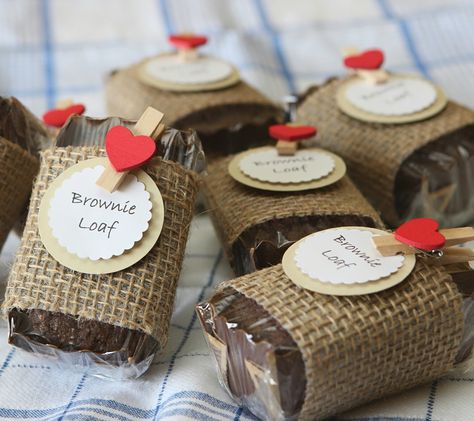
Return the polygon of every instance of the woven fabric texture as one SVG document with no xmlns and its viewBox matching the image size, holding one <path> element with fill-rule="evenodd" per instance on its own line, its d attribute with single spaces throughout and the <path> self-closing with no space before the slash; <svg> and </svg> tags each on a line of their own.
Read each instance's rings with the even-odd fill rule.
<svg viewBox="0 0 474 421">
<path fill-rule="evenodd" d="M 137 70 L 141 63 L 113 72 L 109 77 L 106 84 L 106 95 L 107 107 L 110 115 L 119 115 L 125 118 L 134 119 L 138 118 L 146 106 L 156 107 L 165 113 L 165 122 L 170 126 L 185 129 L 191 126 L 196 129 L 215 130 L 226 129 L 244 119 L 242 122 L 263 121 L 282 112 L 270 100 L 243 81 L 227 88 L 212 91 L 194 92 L 175 92 L 163 90 L 150 86 L 140 81 L 137 76 Z M 226 108 L 231 112 L 231 116 L 223 114 Z"/>
<path fill-rule="evenodd" d="M 4 243 L 8 234 L 23 211 L 31 191 L 33 182 L 39 167 L 39 160 L 19 146 L 0 136 L 0 200 L 1 204 L 0 209 L 0 250 Z"/>
<path fill-rule="evenodd" d="M 314 124 L 320 129 L 316 141 L 320 145 L 341 155 L 348 165 L 350 175 L 364 194 L 381 213 L 384 219 L 394 226 L 400 221 L 395 206 L 395 194 L 404 192 L 395 192 L 395 181 L 398 171 L 406 159 L 418 149 L 446 134 L 474 123 L 474 111 L 450 101 L 443 111 L 430 119 L 408 124 L 378 124 L 359 121 L 346 115 L 340 111 L 336 102 L 336 92 L 345 79 L 332 79 L 321 86 L 310 88 L 304 96 L 298 110 L 298 118 L 303 122 Z"/>
<path fill-rule="evenodd" d="M 106 156 L 104 150 L 97 147 L 76 148 L 68 147 L 45 151 L 42 155 L 40 170 L 33 192 L 25 231 L 12 268 L 7 287 L 4 310 L 13 308 L 26 309 L 36 308 L 95 320 L 151 334 L 164 347 L 173 306 L 177 281 L 179 276 L 190 223 L 193 215 L 194 198 L 197 191 L 197 176 L 180 165 L 160 158 L 155 158 L 143 168 L 157 184 L 165 205 L 164 225 L 158 241 L 146 257 L 127 269 L 111 274 L 98 275 L 79 273 L 64 267 L 48 254 L 40 239 L 38 227 L 38 213 L 41 201 L 51 182 L 68 168 L 83 160 Z"/>
<path fill-rule="evenodd" d="M 260 304 L 270 314 L 290 333 L 303 355 L 307 382 L 304 404 L 299 419 L 306 420 L 322 419 L 361 404 L 437 378 L 452 368 L 463 334 L 462 299 L 450 276 L 442 270 L 418 261 L 415 268 L 405 281 L 395 287 L 377 294 L 349 297 L 338 297 L 319 294 L 296 286 L 284 273 L 280 264 L 221 284 L 219 288 L 231 287 Z"/>
<path fill-rule="evenodd" d="M 228 256 L 231 256 L 230 250 L 233 244 L 242 233 L 251 227 L 267 221 L 295 216 L 300 217 L 316 215 L 326 216 L 331 215 L 352 215 L 372 218 L 376 227 L 383 227 L 378 215 L 353 184 L 347 176 L 332 185 L 320 189 L 296 192 L 273 192 L 256 189 L 243 185 L 232 178 L 228 171 L 228 166 L 233 157 L 225 157 L 209 164 L 208 169 L 208 175 L 203 178 L 203 192 L 215 226 Z"/>
</svg>

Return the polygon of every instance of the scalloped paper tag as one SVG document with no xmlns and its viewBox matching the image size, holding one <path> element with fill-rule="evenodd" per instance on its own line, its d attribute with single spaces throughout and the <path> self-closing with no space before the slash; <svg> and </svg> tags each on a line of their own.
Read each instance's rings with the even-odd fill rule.
<svg viewBox="0 0 474 421">
<path fill-rule="evenodd" d="M 143 233 L 148 229 L 152 206 L 149 193 L 145 190 L 145 186 L 132 174 L 127 174 L 118 191 L 111 193 L 94 184 L 105 169 L 101 164 L 93 168 L 88 168 L 75 173 L 58 187 L 49 205 L 48 222 L 54 236 L 63 247 L 70 253 L 76 254 L 80 258 L 87 258 L 91 260 L 108 259 L 122 254 L 133 247 L 135 243 L 143 238 Z"/>
<path fill-rule="evenodd" d="M 268 149 L 257 149 L 252 153 L 245 156 L 239 161 L 240 169 L 243 173 L 252 178 L 260 181 L 274 183 L 299 183 L 313 181 L 327 176 L 334 170 L 335 166 L 334 159 L 330 155 L 319 150 L 303 149 L 296 151 L 295 156 L 279 156 L 276 148 Z"/>
<path fill-rule="evenodd" d="M 390 74 L 389 81 L 379 84 L 372 84 L 357 76 L 347 79 L 339 88 L 336 95 L 338 107 L 346 114 L 355 119 L 368 122 L 390 124 L 401 124 L 419 121 L 432 117 L 442 111 L 447 106 L 447 98 L 443 91 L 431 82 L 418 76 L 401 74 Z"/>
<path fill-rule="evenodd" d="M 431 106 L 435 101 L 437 97 L 437 92 L 433 84 L 425 80 L 417 78 L 399 78 L 392 76 L 386 83 L 380 84 L 370 84 L 361 78 L 346 89 L 347 99 L 356 107 L 366 112 L 387 116 L 398 116 L 410 114 L 418 112 Z"/>
<path fill-rule="evenodd" d="M 183 84 L 200 84 L 217 82 L 230 77 L 233 71 L 233 67 L 224 61 L 209 57 L 201 56 L 195 60 L 189 61 L 184 61 L 176 55 L 164 55 L 151 60 L 147 63 L 144 69 L 150 77 L 170 83 Z"/>
<path fill-rule="evenodd" d="M 297 150 L 294 156 L 279 156 L 276 148 L 271 145 L 247 150 L 234 156 L 228 167 L 229 174 L 238 182 L 250 187 L 267 191 L 280 191 L 284 192 L 301 191 L 323 188 L 339 181 L 346 174 L 346 167 L 344 161 L 338 156 L 328 151 L 314 147 Z"/>
<path fill-rule="evenodd" d="M 220 59 L 204 55 L 200 55 L 194 60 L 184 61 L 176 54 L 162 54 L 146 60 L 139 65 L 137 69 L 137 75 L 140 80 L 146 84 L 161 89 L 174 91 L 195 92 L 222 89 L 234 85 L 240 81 L 239 73 L 233 65 Z"/>
<path fill-rule="evenodd" d="M 416 260 L 414 255 L 408 256 L 399 255 L 393 256 L 382 256 L 372 243 L 372 236 L 386 234 L 384 231 L 365 227 L 340 227 L 317 232 L 306 237 L 294 244 L 285 254 L 283 260 L 283 269 L 293 282 L 307 289 L 322 293 L 334 295 L 358 295 L 372 293 L 394 286 L 406 278 L 413 268 Z"/>
<path fill-rule="evenodd" d="M 80 272 L 89 273 L 110 273 L 129 267 L 145 256 L 157 241 L 162 229 L 164 217 L 164 208 L 161 195 L 155 183 L 143 170 L 139 169 L 129 172 L 117 191 L 111 193 L 97 185 L 96 181 L 105 169 L 107 158 L 98 158 L 81 162 L 66 170 L 53 181 L 42 199 L 39 215 L 39 229 L 42 241 L 49 253 L 63 265 Z"/>
</svg>

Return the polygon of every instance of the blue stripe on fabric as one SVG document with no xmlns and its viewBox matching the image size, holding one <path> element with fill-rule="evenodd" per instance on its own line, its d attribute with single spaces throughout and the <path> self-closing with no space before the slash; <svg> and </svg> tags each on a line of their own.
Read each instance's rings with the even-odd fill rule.
<svg viewBox="0 0 474 421">
<path fill-rule="evenodd" d="M 69 414 L 73 411 L 86 410 L 92 411 L 96 408 L 90 405 L 96 405 L 100 407 L 122 412 L 122 413 L 136 418 L 147 419 L 155 415 L 155 409 L 147 410 L 118 402 L 114 400 L 94 399 L 84 399 L 82 400 L 76 400 L 70 405 L 70 410 L 65 418 L 69 418 Z M 236 406 L 220 400 L 204 392 L 190 391 L 183 391 L 174 394 L 163 402 L 162 407 L 167 408 L 170 403 L 180 399 L 187 399 L 182 402 L 189 405 L 194 403 L 189 399 L 200 400 L 213 408 L 235 413 L 241 410 L 241 415 L 250 419 L 258 421 L 258 418 L 246 409 L 242 409 Z M 0 408 L 0 416 L 20 419 L 33 418 L 56 417 L 54 414 L 65 411 L 66 405 L 54 408 L 46 409 L 29 409 L 31 410 L 8 408 Z"/>
<path fill-rule="evenodd" d="M 214 421 L 219 421 L 219 419 L 212 417 L 208 415 L 192 409 L 182 408 L 171 410 L 167 410 L 160 415 L 160 419 L 163 419 L 167 417 L 174 417 L 178 415 L 184 417 L 193 418 L 197 420 Z"/>
<path fill-rule="evenodd" d="M 429 396 L 428 395 L 427 409 L 425 421 L 432 421 L 432 418 L 436 396 L 438 385 L 438 381 L 434 381 L 431 386 Z"/>
<path fill-rule="evenodd" d="M 53 45 L 52 38 L 49 0 L 41 0 L 41 15 L 44 39 L 43 44 L 45 59 L 45 67 L 46 95 L 48 108 L 54 108 L 56 101 L 55 74 L 53 54 Z"/>
<path fill-rule="evenodd" d="M 8 354 L 1 367 L 0 368 L 0 377 L 8 367 L 16 351 L 16 348 L 12 348 Z"/>
<path fill-rule="evenodd" d="M 168 35 L 172 34 L 176 31 L 175 30 L 172 20 L 167 0 L 158 0 L 158 7 L 164 22 L 165 28 Z"/>
<path fill-rule="evenodd" d="M 389 0 L 378 0 L 379 6 L 385 18 L 396 22 L 400 30 L 402 37 L 414 63 L 419 72 L 423 74 L 425 77 L 429 77 L 429 72 L 427 67 L 422 60 L 413 37 L 411 31 L 409 24 L 405 18 L 399 17 L 394 13 Z"/>
<path fill-rule="evenodd" d="M 185 400 L 181 401 L 170 403 L 163 407 L 164 408 L 168 411 L 170 407 L 175 407 L 179 406 L 190 405 L 193 409 L 197 409 L 209 412 L 211 414 L 216 415 L 220 417 L 224 417 L 228 418 L 228 414 L 223 413 L 216 410 L 208 406 L 206 406 L 202 404 L 197 403 L 191 400 Z M 160 417 L 161 419 L 163 416 L 163 412 L 161 412 Z"/>
<path fill-rule="evenodd" d="M 154 419 L 155 419 L 159 412 L 162 399 L 165 392 L 168 380 L 171 375 L 175 365 L 176 359 L 186 343 L 189 337 L 195 322 L 196 322 L 197 316 L 195 311 L 193 312 L 190 323 L 185 331 L 181 342 L 172 357 L 169 365 L 167 371 L 163 380 L 161 389 L 158 395 Z M 222 250 L 220 250 L 217 256 L 211 269 L 207 283 L 203 286 L 196 302 L 197 305 L 204 297 L 205 292 L 207 288 L 211 286 L 214 280 L 215 274 L 218 266 L 222 258 Z"/>
<path fill-rule="evenodd" d="M 296 84 L 287 61 L 284 54 L 279 33 L 274 29 L 267 15 L 265 7 L 262 0 L 254 0 L 255 7 L 257 11 L 261 21 L 263 27 L 270 36 L 273 45 L 274 53 L 281 69 L 282 74 L 286 81 L 290 93 L 296 93 Z"/>
<path fill-rule="evenodd" d="M 61 419 L 65 421 L 73 419 L 81 419 L 81 417 L 87 417 L 84 419 L 94 419 L 90 414 L 81 414 L 81 412 L 86 412 L 88 413 L 93 412 L 106 417 L 116 419 L 122 421 L 130 421 L 134 419 L 132 418 L 117 414 L 117 413 L 113 412 L 104 410 L 105 409 L 90 407 L 84 407 L 80 408 L 72 409 L 65 414 L 58 418 L 55 414 L 48 419 L 55 420 L 59 420 Z M 102 417 L 97 419 L 103 419 Z"/>
<path fill-rule="evenodd" d="M 234 421 L 239 421 L 243 411 L 243 407 L 241 405 L 237 410 L 236 415 L 235 413 Z"/>
<path fill-rule="evenodd" d="M 82 377 L 77 385 L 75 390 L 68 404 L 64 410 L 63 414 L 58 418 L 58 421 L 62 421 L 64 416 L 72 406 L 75 399 L 83 388 L 85 381 L 87 377 L 87 373 L 84 373 Z"/>
</svg>

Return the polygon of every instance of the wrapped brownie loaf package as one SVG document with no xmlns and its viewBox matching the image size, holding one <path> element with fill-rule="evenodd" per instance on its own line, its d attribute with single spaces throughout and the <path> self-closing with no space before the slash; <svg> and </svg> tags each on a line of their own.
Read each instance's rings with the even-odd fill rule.
<svg viewBox="0 0 474 421">
<path fill-rule="evenodd" d="M 321 129 L 318 144 L 340 155 L 347 163 L 349 173 L 362 192 L 381 213 L 383 219 L 393 226 L 405 220 L 419 216 L 430 216 L 439 220 L 443 226 L 461 225 L 473 219 L 474 185 L 472 181 L 472 173 L 474 169 L 474 111 L 452 101 L 448 101 L 441 90 L 430 82 L 417 77 L 390 74 L 386 83 L 373 84 L 356 75 L 340 79 L 332 79 L 320 86 L 310 88 L 302 97 L 298 111 L 301 121 L 311 123 L 317 120 Z"/>
<path fill-rule="evenodd" d="M 279 263 L 284 252 L 291 244 L 310 233 L 335 226 L 350 225 L 362 225 L 372 227 L 381 227 L 381 222 L 378 215 L 360 193 L 348 177 L 344 175 L 345 168 L 342 160 L 332 154 L 336 168 L 327 176 L 323 176 L 319 180 L 293 184 L 293 188 L 284 183 L 266 183 L 244 175 L 238 167 L 239 162 L 255 163 L 266 162 L 276 163 L 276 167 L 299 168 L 305 157 L 306 150 L 302 149 L 293 157 L 277 157 L 274 146 L 253 149 L 235 156 L 221 158 L 209 164 L 208 173 L 203 180 L 203 193 L 214 225 L 222 243 L 227 257 L 236 274 L 241 275 Z M 316 155 L 330 156 L 325 151 L 315 150 Z M 261 154 L 262 160 L 254 154 Z M 285 191 L 278 191 L 282 186 Z M 267 161 L 269 155 L 272 161 Z"/>
<path fill-rule="evenodd" d="M 150 107 L 134 127 L 132 122 L 116 118 L 100 120 L 77 116 L 70 119 L 59 134 L 54 147 L 42 153 L 40 169 L 33 191 L 26 227 L 8 282 L 4 307 L 10 324 L 9 343 L 31 352 L 50 357 L 66 366 L 87 367 L 92 374 L 116 378 L 135 378 L 147 370 L 155 354 L 163 348 L 166 342 L 176 289 L 198 186 L 198 174 L 204 167 L 204 157 L 198 137 L 193 131 L 180 131 L 153 123 L 150 131 L 150 120 L 163 115 Z M 155 144 L 151 136 L 156 137 L 159 131 L 161 136 Z M 108 184 L 121 183 L 110 189 Z M 132 136 L 131 127 L 138 136 Z"/>
<path fill-rule="evenodd" d="M 432 263 L 432 258 L 392 256 L 380 264 L 362 243 L 369 227 L 341 227 L 318 232 L 299 241 L 284 254 L 283 263 L 220 284 L 216 292 L 205 302 L 196 307 L 208 344 L 216 359 L 220 382 L 235 400 L 263 419 L 274 420 L 320 420 L 338 414 L 362 404 L 432 380 L 445 374 L 458 364 L 472 365 L 474 328 L 472 323 L 474 316 L 473 272 L 465 263 L 443 267 Z M 371 278 L 372 271 L 389 270 Z M 384 232 L 372 229 L 368 236 Z"/>
<path fill-rule="evenodd" d="M 282 121 L 283 111 L 271 101 L 240 78 L 237 70 L 230 64 L 222 60 L 209 56 L 195 53 L 190 59 L 183 58 L 179 52 L 158 55 L 144 60 L 125 69 L 114 71 L 109 77 L 106 84 L 106 99 L 109 114 L 136 119 L 146 105 L 156 106 L 164 112 L 166 123 L 179 129 L 193 128 L 199 133 L 207 159 L 241 151 L 253 145 L 264 144 L 268 139 L 266 129 L 268 125 Z M 170 37 L 173 42 L 178 37 Z M 186 35 L 182 41 L 186 43 Z"/>
<path fill-rule="evenodd" d="M 39 168 L 39 150 L 45 147 L 50 141 L 50 135 L 37 118 L 15 98 L 0 97 L 0 200 L 2 204 L 0 208 L 0 250 L 9 232 L 22 215 L 30 195 L 34 178 Z"/>
</svg>

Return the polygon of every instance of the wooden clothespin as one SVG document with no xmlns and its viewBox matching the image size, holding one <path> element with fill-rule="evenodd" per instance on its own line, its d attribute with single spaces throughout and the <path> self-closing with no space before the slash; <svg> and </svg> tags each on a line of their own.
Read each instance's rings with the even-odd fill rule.
<svg viewBox="0 0 474 421">
<path fill-rule="evenodd" d="M 43 114 L 43 121 L 49 126 L 60 128 L 63 126 L 70 116 L 75 115 L 82 115 L 86 109 L 84 105 L 80 103 L 73 103 L 72 99 L 65 99 L 59 100 L 56 104 L 56 108 L 50 110 Z"/>
<path fill-rule="evenodd" d="M 269 136 L 277 140 L 276 147 L 279 155 L 286 156 L 290 156 L 295 154 L 298 148 L 299 141 L 315 136 L 317 132 L 316 127 L 290 124 L 284 125 L 273 125 L 269 127 Z"/>
<path fill-rule="evenodd" d="M 390 256 L 398 254 L 415 254 L 420 253 L 436 257 L 436 263 L 445 265 L 449 264 L 467 262 L 474 260 L 474 253 L 471 249 L 453 246 L 469 241 L 474 240 L 474 227 L 465 227 L 444 229 L 438 230 L 439 225 L 436 220 L 429 218 L 417 218 L 406 222 L 396 229 L 394 233 L 380 236 L 374 236 L 372 240 L 379 253 L 385 256 Z"/>
<path fill-rule="evenodd" d="M 109 161 L 108 165 L 95 183 L 109 192 L 115 192 L 129 171 L 142 165 L 150 159 L 154 154 L 156 150 L 156 145 L 155 140 L 159 138 L 165 129 L 165 125 L 161 122 L 164 116 L 161 112 L 149 106 L 131 130 L 123 126 L 116 126 L 111 128 L 106 135 L 105 146 Z"/>
<path fill-rule="evenodd" d="M 384 61 L 384 54 L 382 50 L 378 49 L 371 49 L 360 53 L 356 48 L 347 48 L 343 50 L 344 60 L 344 65 L 348 68 L 353 70 L 361 77 L 371 84 L 377 84 L 386 82 L 389 78 L 389 74 L 383 69 L 381 67 Z"/>
<path fill-rule="evenodd" d="M 190 33 L 181 33 L 183 34 L 170 35 L 168 39 L 171 44 L 178 48 L 178 56 L 184 61 L 189 61 L 196 60 L 199 56 L 197 51 L 197 47 L 207 44 L 208 39 L 206 36 L 198 35 Z"/>
</svg>

